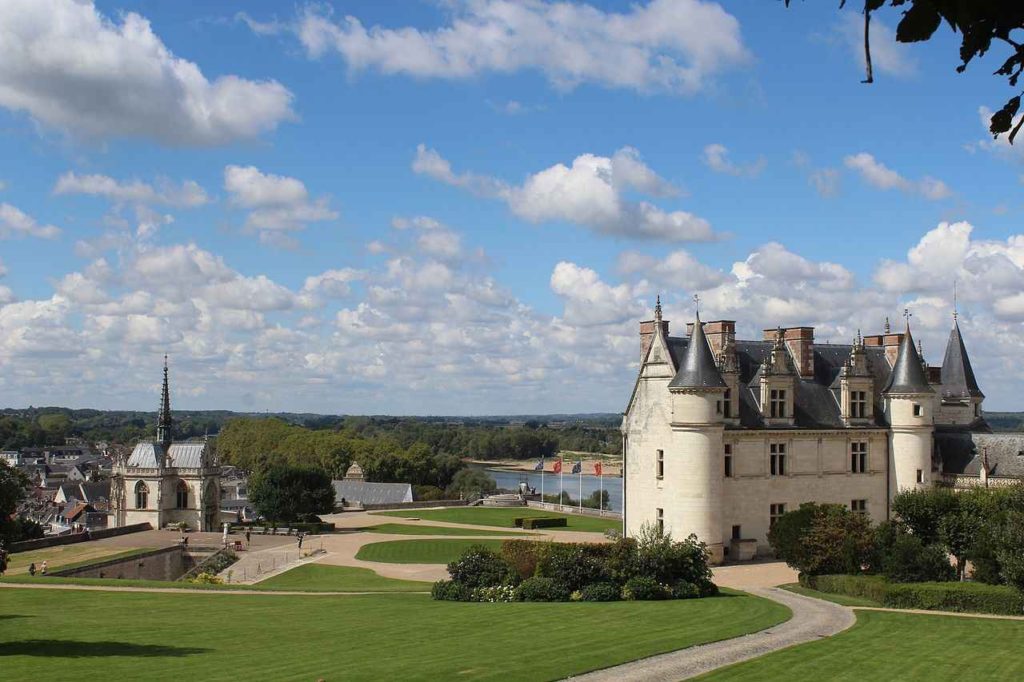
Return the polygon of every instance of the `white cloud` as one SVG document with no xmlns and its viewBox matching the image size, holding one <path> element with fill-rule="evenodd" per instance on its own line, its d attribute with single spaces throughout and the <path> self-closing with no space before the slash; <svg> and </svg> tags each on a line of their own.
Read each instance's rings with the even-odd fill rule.
<svg viewBox="0 0 1024 682">
<path fill-rule="evenodd" d="M 692 292 L 699 291 L 719 285 L 727 279 L 725 273 L 705 265 L 685 250 L 676 250 L 660 260 L 644 254 L 628 251 L 619 255 L 618 270 L 627 275 L 633 274 L 651 279 L 660 284 L 675 289 Z"/>
<path fill-rule="evenodd" d="M 494 178 L 473 174 L 457 174 L 451 168 L 451 164 L 436 151 L 420 145 L 413 163 L 413 170 L 449 184 L 505 201 L 514 214 L 532 223 L 563 221 L 584 226 L 602 234 L 668 241 L 712 241 L 720 238 L 708 221 L 685 211 L 667 211 L 646 201 L 632 201 L 623 196 L 630 191 L 660 197 L 679 195 L 679 189 L 644 164 L 636 150 L 624 147 L 608 158 L 586 153 L 575 158 L 570 166 L 557 164 L 527 177 L 521 185 L 510 185 Z"/>
<path fill-rule="evenodd" d="M 366 278 L 366 273 L 357 269 L 347 268 L 334 269 L 306 278 L 303 288 L 303 293 L 326 296 L 332 298 L 344 298 L 351 294 L 351 283 Z"/>
<path fill-rule="evenodd" d="M 555 267 L 550 278 L 551 290 L 565 300 L 565 322 L 585 327 L 618 323 L 623 323 L 633 317 L 642 314 L 642 307 L 636 297 L 633 288 L 626 284 L 612 286 L 603 282 L 594 270 L 561 260 Z"/>
<path fill-rule="evenodd" d="M 942 200 L 952 196 L 952 191 L 943 181 L 927 176 L 915 181 L 909 180 L 894 170 L 877 161 L 873 155 L 864 152 L 844 157 L 844 165 L 848 168 L 855 171 L 869 184 L 879 189 L 886 190 L 897 189 L 905 192 L 919 195 L 930 200 Z"/>
<path fill-rule="evenodd" d="M 201 206 L 210 202 L 210 198 L 199 184 L 191 180 L 182 181 L 179 185 L 165 179 L 158 180 L 156 186 L 138 180 L 120 181 L 106 175 L 96 174 L 79 175 L 70 170 L 60 176 L 53 190 L 55 195 L 82 194 L 102 197 L 115 202 L 150 204 L 158 204 L 182 208 L 191 208 Z"/>
<path fill-rule="evenodd" d="M 840 170 L 833 168 L 822 168 L 811 171 L 808 177 L 808 181 L 811 185 L 821 197 L 828 198 L 834 197 L 839 194 L 840 182 Z"/>
<path fill-rule="evenodd" d="M 208 146 L 256 137 L 293 118 L 291 92 L 275 81 L 255 81 L 228 74 L 209 80 L 195 63 L 174 55 L 153 31 L 148 19 L 129 11 L 113 20 L 101 14 L 90 0 L 7 0 L 0 5 L 0 106 L 27 114 L 44 125 L 86 138 L 142 137 L 173 145 Z"/>
<path fill-rule="evenodd" d="M 24 237 L 28 236 L 46 239 L 54 239 L 60 235 L 61 231 L 58 227 L 51 225 L 40 225 L 35 219 L 14 206 L 7 203 L 0 203 L 0 239 L 6 239 L 14 237 Z"/>
<path fill-rule="evenodd" d="M 588 4 L 526 0 L 476 0 L 449 4 L 451 24 L 427 32 L 413 27 L 388 28 L 376 25 L 367 29 L 358 18 L 349 15 L 337 21 L 320 7 L 310 7 L 301 12 L 293 29 L 309 55 L 315 59 L 332 52 L 342 56 L 351 72 L 373 69 L 385 74 L 399 74 L 422 78 L 464 79 L 487 73 L 509 74 L 525 70 L 541 72 L 554 87 L 565 90 L 587 82 L 610 88 L 690 94 L 703 90 L 717 74 L 748 62 L 751 56 L 741 41 L 739 22 L 716 3 L 699 0 L 657 0 L 632 6 L 627 13 L 606 12 Z"/>
<path fill-rule="evenodd" d="M 917 61 L 912 54 L 910 45 L 896 42 L 895 32 L 879 19 L 876 12 L 872 17 L 870 29 L 871 33 L 871 53 L 873 70 L 877 73 L 899 78 L 913 77 L 917 72 Z M 854 59 L 863 71 L 866 67 L 864 44 L 864 19 L 861 13 L 843 12 L 837 31 L 842 38 Z"/>
<path fill-rule="evenodd" d="M 327 197 L 311 200 L 307 189 L 301 181 L 295 178 L 265 173 L 253 166 L 242 166 L 228 165 L 224 171 L 224 188 L 230 194 L 229 202 L 232 206 L 249 210 L 245 223 L 246 230 L 257 233 L 265 243 L 281 244 L 280 232 L 303 230 L 308 223 L 335 220 L 339 214 L 331 208 Z"/>
<path fill-rule="evenodd" d="M 703 151 L 702 161 L 714 172 L 736 176 L 756 177 L 763 171 L 767 163 L 766 159 L 762 156 L 753 161 L 742 164 L 737 164 L 731 161 L 728 156 L 728 149 L 723 145 L 715 143 L 706 146 Z"/>
</svg>

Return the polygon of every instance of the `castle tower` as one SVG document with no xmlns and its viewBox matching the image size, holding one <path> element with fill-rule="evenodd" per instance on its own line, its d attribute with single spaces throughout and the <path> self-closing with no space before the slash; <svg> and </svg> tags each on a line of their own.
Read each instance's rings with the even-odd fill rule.
<svg viewBox="0 0 1024 682">
<path fill-rule="evenodd" d="M 908 318 L 906 331 L 901 341 L 896 361 L 883 392 L 885 407 L 891 426 L 889 454 L 891 475 L 889 489 L 890 500 L 898 491 L 928 487 L 932 485 L 932 457 L 933 449 L 935 397 L 933 390 L 930 386 L 912 337 Z"/>
<path fill-rule="evenodd" d="M 707 339 L 698 312 L 686 350 L 675 376 L 668 385 L 672 408 L 672 447 L 668 455 L 671 459 L 676 493 L 664 501 L 666 530 L 681 538 L 693 533 L 710 548 L 712 562 L 719 563 L 723 557 L 722 507 L 723 470 L 722 463 L 724 422 L 723 405 L 727 385 L 720 372 Z"/>
<path fill-rule="evenodd" d="M 981 405 L 985 397 L 978 385 L 959 328 L 956 314 L 954 314 L 954 324 L 949 337 L 941 370 L 941 422 L 948 424 L 969 424 L 981 417 Z"/>
</svg>

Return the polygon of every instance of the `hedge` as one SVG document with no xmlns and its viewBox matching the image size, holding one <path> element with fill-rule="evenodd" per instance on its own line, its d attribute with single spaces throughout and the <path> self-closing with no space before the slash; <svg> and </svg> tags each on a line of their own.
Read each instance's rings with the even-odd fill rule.
<svg viewBox="0 0 1024 682">
<path fill-rule="evenodd" d="M 527 517 L 525 518 L 514 518 L 514 526 L 528 530 L 533 529 L 559 527 L 567 527 L 567 519 L 564 517 Z"/>
<path fill-rule="evenodd" d="M 870 599 L 890 608 L 931 610 L 1002 615 L 1024 615 L 1024 595 L 1013 587 L 970 582 L 890 583 L 878 576 L 836 575 L 814 576 L 800 575 L 800 583 L 806 587 L 824 592 Z"/>
</svg>

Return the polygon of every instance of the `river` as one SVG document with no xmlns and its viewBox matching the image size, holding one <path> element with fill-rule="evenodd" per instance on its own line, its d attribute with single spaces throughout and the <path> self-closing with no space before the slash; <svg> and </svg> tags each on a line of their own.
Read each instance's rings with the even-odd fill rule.
<svg viewBox="0 0 1024 682">
<path fill-rule="evenodd" d="M 599 477 L 586 474 L 581 476 L 564 473 L 561 478 L 565 489 L 575 501 L 580 497 L 580 486 L 582 478 L 582 488 L 584 499 L 602 487 L 609 492 L 609 510 L 621 512 L 623 507 L 622 478 L 610 476 Z M 512 470 L 492 467 L 480 464 L 469 464 L 470 468 L 482 470 L 495 479 L 499 488 L 518 492 L 520 482 L 525 481 L 530 488 L 535 488 L 539 494 L 542 490 L 542 477 L 540 472 Z M 548 495 L 559 494 L 559 475 L 548 472 L 543 475 L 543 494 Z"/>
</svg>

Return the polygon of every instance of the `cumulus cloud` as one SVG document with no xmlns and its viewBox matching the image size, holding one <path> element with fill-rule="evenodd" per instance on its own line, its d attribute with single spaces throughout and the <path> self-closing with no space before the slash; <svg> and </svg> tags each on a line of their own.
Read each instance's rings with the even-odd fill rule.
<svg viewBox="0 0 1024 682">
<path fill-rule="evenodd" d="M 738 164 L 730 160 L 728 150 L 724 145 L 714 143 L 706 146 L 703 151 L 702 160 L 714 172 L 741 177 L 756 177 L 763 171 L 767 163 L 766 159 L 762 156 L 751 162 Z"/>
<path fill-rule="evenodd" d="M 833 168 L 820 168 L 812 171 L 808 176 L 808 182 L 822 198 L 831 198 L 839 195 L 840 181 L 840 170 Z"/>
<path fill-rule="evenodd" d="M 450 3 L 451 23 L 433 30 L 404 27 L 365 26 L 355 15 L 337 19 L 317 5 L 303 9 L 292 28 L 311 58 L 332 54 L 341 55 L 351 73 L 367 70 L 423 78 L 464 79 L 489 73 L 508 74 L 524 71 L 540 72 L 553 86 L 564 91 L 588 82 L 609 88 L 689 94 L 703 90 L 716 75 L 749 61 L 750 56 L 741 39 L 739 22 L 716 3 L 703 0 L 657 0 L 632 6 L 626 13 L 607 12 L 591 5 L 537 0 L 478 0 Z M 255 22 L 254 30 L 265 33 L 267 25 Z"/>
<path fill-rule="evenodd" d="M 60 176 L 52 191 L 56 195 L 71 195 L 76 194 L 102 197 L 118 203 L 157 204 L 182 208 L 192 208 L 202 206 L 210 202 L 210 198 L 202 187 L 193 180 L 186 180 L 178 184 L 163 178 L 158 180 L 155 185 L 137 180 L 119 181 L 109 176 L 98 174 L 77 174 L 72 170 Z"/>
<path fill-rule="evenodd" d="M 46 239 L 54 239 L 60 235 L 61 231 L 57 226 L 47 224 L 42 225 L 35 219 L 9 203 L 0 203 L 0 239 L 8 239 L 14 237 L 34 237 Z"/>
<path fill-rule="evenodd" d="M 174 55 L 154 32 L 147 18 L 129 11 L 114 19 L 102 15 L 91 0 L 6 0 L 0 7 L 0 107 L 27 114 L 46 126 L 88 139 L 129 138 L 148 138 L 169 145 L 210 146 L 256 137 L 293 118 L 291 93 L 277 81 L 255 81 L 228 74 L 210 80 L 195 63 Z"/>
<path fill-rule="evenodd" d="M 844 157 L 844 165 L 859 174 L 863 180 L 872 186 L 882 190 L 897 189 L 907 193 L 916 194 L 930 200 L 942 200 L 952 196 L 952 191 L 943 181 L 927 176 L 915 181 L 908 179 L 892 169 L 875 159 L 874 155 L 864 152 Z"/>
<path fill-rule="evenodd" d="M 650 279 L 665 287 L 691 292 L 699 291 L 719 285 L 727 279 L 726 274 L 717 269 L 705 265 L 685 250 L 676 250 L 661 259 L 629 250 L 619 255 L 618 270 L 625 275 L 636 275 Z"/>
<path fill-rule="evenodd" d="M 711 241 L 721 238 L 706 219 L 684 211 L 667 211 L 647 201 L 632 201 L 625 196 L 629 191 L 657 197 L 677 196 L 680 192 L 678 188 L 660 176 L 644 163 L 635 149 L 624 147 L 608 158 L 587 153 L 576 157 L 570 167 L 560 163 L 528 176 L 521 185 L 512 185 L 488 176 L 454 173 L 449 161 L 433 150 L 420 145 L 412 166 L 414 171 L 451 185 L 468 189 L 478 194 L 503 200 L 515 215 L 534 223 L 562 221 L 584 226 L 601 234 L 667 241 Z"/>
<path fill-rule="evenodd" d="M 304 229 L 308 223 L 335 220 L 339 214 L 330 207 L 329 199 L 325 196 L 312 201 L 303 182 L 295 178 L 265 173 L 253 166 L 243 166 L 228 165 L 224 171 L 224 189 L 229 193 L 229 204 L 248 211 L 244 226 L 247 231 L 257 233 L 264 242 L 275 243 L 275 239 L 283 232 L 292 232 Z"/>
</svg>

